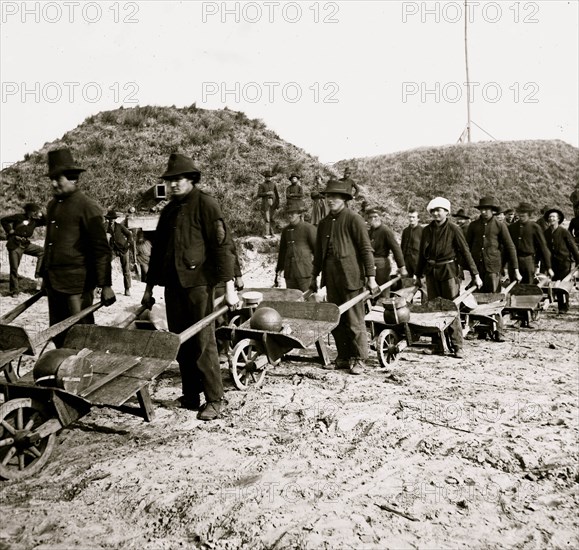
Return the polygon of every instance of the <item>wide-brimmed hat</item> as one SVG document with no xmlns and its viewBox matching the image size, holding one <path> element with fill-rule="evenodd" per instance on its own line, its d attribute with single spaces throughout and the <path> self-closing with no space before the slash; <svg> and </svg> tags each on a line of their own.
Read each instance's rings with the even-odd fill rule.
<svg viewBox="0 0 579 550">
<path fill-rule="evenodd" d="M 304 200 L 300 199 L 292 199 L 287 202 L 285 209 L 285 213 L 302 213 L 306 210 L 306 206 Z"/>
<path fill-rule="evenodd" d="M 428 203 L 426 210 L 430 213 L 434 209 L 438 208 L 442 208 L 450 212 L 451 210 L 451 204 L 449 200 L 445 198 L 441 197 L 436 197 Z"/>
<path fill-rule="evenodd" d="M 262 174 L 263 177 L 266 178 L 272 178 L 273 176 L 272 172 L 268 171 L 264 171 Z"/>
<path fill-rule="evenodd" d="M 497 202 L 494 197 L 490 196 L 485 196 L 479 199 L 479 204 L 474 207 L 478 209 L 485 208 L 489 208 L 495 212 L 499 210 L 500 208 L 497 203 Z"/>
<path fill-rule="evenodd" d="M 368 217 L 372 215 L 375 215 L 382 216 L 383 212 L 377 207 L 373 206 L 374 207 L 366 208 L 364 211 L 364 215 Z"/>
<path fill-rule="evenodd" d="M 116 219 L 118 218 L 118 214 L 114 210 L 110 210 L 106 213 L 105 218 L 108 219 Z"/>
<path fill-rule="evenodd" d="M 177 176 L 188 176 L 195 184 L 200 180 L 201 172 L 194 166 L 192 159 L 184 155 L 177 153 L 172 153 L 169 158 L 167 168 L 164 174 L 160 176 L 163 179 L 171 179 Z"/>
<path fill-rule="evenodd" d="M 464 208 L 459 208 L 455 214 L 452 214 L 453 217 L 458 218 L 465 219 L 469 219 L 470 221 L 470 216 L 469 216 Z"/>
<path fill-rule="evenodd" d="M 297 174 L 293 173 L 287 178 L 291 181 L 294 177 L 298 179 L 300 179 L 300 176 Z"/>
<path fill-rule="evenodd" d="M 322 195 L 333 194 L 340 194 L 346 197 L 345 201 L 346 200 L 352 200 L 353 196 L 351 190 L 351 186 L 348 182 L 332 179 L 327 182 L 326 189 L 320 192 Z"/>
<path fill-rule="evenodd" d="M 516 209 L 517 211 L 518 212 L 533 213 L 535 209 L 530 203 L 524 202 L 520 202 Z"/>
<path fill-rule="evenodd" d="M 48 152 L 48 172 L 44 175 L 54 179 L 62 174 L 72 174 L 77 175 L 86 170 L 78 166 L 77 166 L 73 159 L 71 151 L 67 148 L 60 149 L 54 150 Z"/>
<path fill-rule="evenodd" d="M 554 212 L 558 214 L 559 219 L 559 223 L 562 223 L 565 218 L 564 214 L 560 209 L 556 208 L 548 208 L 543 215 L 544 220 L 547 221 L 550 214 Z"/>
</svg>

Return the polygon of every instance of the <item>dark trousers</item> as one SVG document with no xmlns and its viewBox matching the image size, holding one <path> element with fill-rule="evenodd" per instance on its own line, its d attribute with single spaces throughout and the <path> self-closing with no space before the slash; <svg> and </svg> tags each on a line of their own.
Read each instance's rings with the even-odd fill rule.
<svg viewBox="0 0 579 550">
<path fill-rule="evenodd" d="M 432 275 L 426 275 L 427 292 L 429 300 L 439 297 L 449 300 L 455 299 L 460 294 L 460 283 L 458 277 L 442 281 L 438 280 Z M 463 339 L 462 328 L 459 314 L 448 329 L 448 335 L 451 343 L 454 349 L 463 347 Z"/>
<path fill-rule="evenodd" d="M 39 270 L 44 252 L 44 248 L 32 243 L 30 243 L 24 247 L 20 246 L 8 252 L 10 269 L 10 292 L 19 292 L 19 280 L 18 271 L 22 256 L 25 255 L 29 255 L 38 258 L 36 268 L 35 277 L 39 278 Z"/>
<path fill-rule="evenodd" d="M 220 401 L 224 395 L 220 369 L 215 332 L 215 323 L 209 325 L 181 345 L 177 356 L 182 380 L 183 396 L 189 400 L 196 399 L 202 391 L 207 401 Z M 213 289 L 208 286 L 202 286 L 190 288 L 184 288 L 172 277 L 165 289 L 165 297 L 168 327 L 171 332 L 179 333 L 208 315 L 213 311 Z"/>
<path fill-rule="evenodd" d="M 535 259 L 533 254 L 528 256 L 518 256 L 519 269 L 522 277 L 521 284 L 533 284 L 535 271 Z M 514 275 L 514 271 L 509 267 L 509 277 L 511 281 L 515 281 Z"/>
<path fill-rule="evenodd" d="M 49 322 L 50 326 L 54 325 L 83 310 L 92 305 L 94 300 L 94 290 L 87 291 L 81 294 L 66 294 L 55 290 L 50 286 L 50 282 L 46 277 L 45 284 L 48 300 L 49 316 Z M 65 331 L 52 338 L 55 346 L 60 349 L 63 345 L 67 331 Z M 94 324 L 94 315 L 90 314 L 81 319 L 77 324 Z"/>
<path fill-rule="evenodd" d="M 359 358 L 366 361 L 368 354 L 368 343 L 364 318 L 365 314 L 363 300 L 342 314 L 338 325 L 332 332 L 336 344 L 339 360 L 347 360 L 351 358 Z M 327 294 L 327 301 L 339 305 L 360 294 L 360 289 L 351 290 L 345 289 L 345 278 L 340 263 L 333 256 L 329 256 L 324 263 L 324 272 Z"/>
<path fill-rule="evenodd" d="M 302 292 L 306 292 L 309 288 L 311 277 L 304 278 L 285 278 L 286 286 L 289 289 L 298 289 L 302 291 Z"/>
<path fill-rule="evenodd" d="M 140 269 L 140 278 L 141 282 L 146 282 L 146 279 L 148 271 L 148 263 L 139 263 Z"/>
<path fill-rule="evenodd" d="M 415 276 L 418 259 L 418 254 L 414 255 L 404 255 L 405 265 L 408 272 L 408 277 L 412 277 Z"/>
<path fill-rule="evenodd" d="M 571 269 L 571 261 L 565 261 L 561 262 L 553 258 L 552 261 L 552 267 L 554 274 L 553 281 L 560 281 L 566 277 L 570 273 Z M 559 312 L 567 312 L 569 308 L 568 295 L 563 292 L 557 292 L 556 296 L 558 304 L 558 308 Z"/>
<path fill-rule="evenodd" d="M 390 280 L 391 270 L 391 265 L 389 259 L 384 257 L 379 257 L 375 256 L 376 282 L 378 285 L 382 285 Z M 390 298 L 390 287 L 380 294 L 379 298 Z"/>
<path fill-rule="evenodd" d="M 479 290 L 484 293 L 499 293 L 501 289 L 500 274 L 496 273 L 487 272 L 483 269 L 481 269 L 479 274 L 483 282 L 483 287 Z M 500 337 L 503 337 L 505 330 L 502 315 L 498 315 L 497 324 L 497 332 Z"/>
<path fill-rule="evenodd" d="M 123 280 L 125 292 L 131 288 L 131 275 L 130 254 L 128 250 L 124 253 L 120 252 L 115 252 L 120 261 L 123 275 Z"/>
</svg>

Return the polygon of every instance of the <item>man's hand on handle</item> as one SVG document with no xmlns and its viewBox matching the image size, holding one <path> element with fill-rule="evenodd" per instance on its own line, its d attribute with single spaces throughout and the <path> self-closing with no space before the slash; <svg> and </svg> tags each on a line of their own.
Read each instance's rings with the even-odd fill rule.
<svg viewBox="0 0 579 550">
<path fill-rule="evenodd" d="M 107 307 L 111 305 L 116 301 L 116 297 L 112 287 L 108 286 L 103 286 L 101 290 L 101 302 L 104 306 L 108 306 Z"/>
</svg>

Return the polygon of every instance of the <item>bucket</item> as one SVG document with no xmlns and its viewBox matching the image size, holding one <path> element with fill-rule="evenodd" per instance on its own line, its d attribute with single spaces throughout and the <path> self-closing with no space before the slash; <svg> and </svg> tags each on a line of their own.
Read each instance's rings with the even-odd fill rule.
<svg viewBox="0 0 579 550">
<path fill-rule="evenodd" d="M 88 359 L 84 357 L 84 354 L 75 349 L 60 348 L 62 349 L 51 350 L 41 355 L 33 368 L 33 374 L 35 383 L 42 386 L 60 388 L 72 393 L 77 394 L 90 385 L 93 373 L 92 366 Z"/>
<path fill-rule="evenodd" d="M 406 300 L 402 297 L 397 296 L 395 297 L 383 300 L 384 312 L 384 323 L 392 325 L 408 322 L 410 318 L 410 312 Z"/>
</svg>

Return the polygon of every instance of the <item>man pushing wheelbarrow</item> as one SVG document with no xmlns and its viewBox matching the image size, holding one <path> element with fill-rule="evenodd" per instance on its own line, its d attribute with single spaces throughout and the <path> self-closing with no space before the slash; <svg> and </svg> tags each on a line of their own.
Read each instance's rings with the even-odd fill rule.
<svg viewBox="0 0 579 550">
<path fill-rule="evenodd" d="M 179 333 L 213 312 L 213 288 L 219 282 L 225 282 L 225 303 L 231 307 L 239 302 L 234 286 L 234 259 L 228 244 L 227 230 L 219 204 L 209 195 L 195 187 L 202 175 L 191 159 L 181 154 L 173 153 L 169 159 L 167 168 L 161 178 L 169 182 L 172 195 L 171 200 L 161 213 L 151 253 L 146 289 L 141 302 L 146 307 L 152 307 L 154 285 L 164 286 L 168 325 L 170 332 Z M 181 406 L 190 410 L 199 410 L 198 419 L 208 421 L 220 418 L 224 392 L 220 370 L 214 323 L 210 324 L 180 346 L 177 358 L 181 371 L 183 394 L 180 399 Z M 200 393 L 205 394 L 205 405 L 201 408 Z"/>
</svg>

